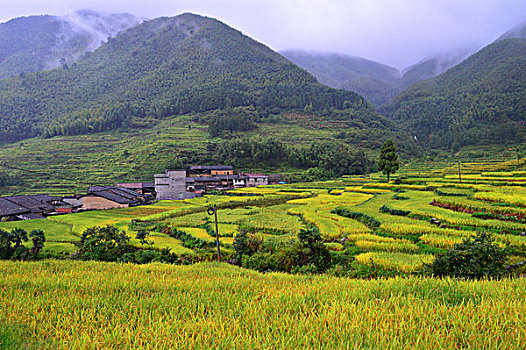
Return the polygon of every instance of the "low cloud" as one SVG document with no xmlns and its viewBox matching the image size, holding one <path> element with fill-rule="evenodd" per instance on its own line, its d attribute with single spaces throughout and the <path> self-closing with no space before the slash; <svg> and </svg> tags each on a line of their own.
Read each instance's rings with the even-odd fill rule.
<svg viewBox="0 0 526 350">
<path fill-rule="evenodd" d="M 402 68 L 414 63 L 425 57 L 462 50 L 468 47 L 481 47 L 494 40 L 504 32 L 526 19 L 526 1 L 522 0 L 349 0 L 268 0 L 264 1 L 248 0 L 183 0 L 168 2 L 161 0 L 140 1 L 136 0 L 79 0 L 54 0 L 43 2 L 36 2 L 29 0 L 19 0 L 4 4 L 0 20 L 5 21 L 11 18 L 25 15 L 46 14 L 66 15 L 82 8 L 88 8 L 111 13 L 128 12 L 140 17 L 174 16 L 183 12 L 192 12 L 217 18 L 276 50 L 291 48 L 344 53 L 363 57 Z"/>
</svg>

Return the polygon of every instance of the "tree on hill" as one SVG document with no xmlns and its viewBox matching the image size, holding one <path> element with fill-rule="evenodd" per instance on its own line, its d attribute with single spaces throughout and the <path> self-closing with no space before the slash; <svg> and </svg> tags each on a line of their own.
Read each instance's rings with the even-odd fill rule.
<svg viewBox="0 0 526 350">
<path fill-rule="evenodd" d="M 387 181 L 389 182 L 390 178 L 390 174 L 394 174 L 399 168 L 398 155 L 396 154 L 396 150 L 392 141 L 389 139 L 381 146 L 378 165 L 379 170 L 384 174 L 387 175 Z"/>
</svg>

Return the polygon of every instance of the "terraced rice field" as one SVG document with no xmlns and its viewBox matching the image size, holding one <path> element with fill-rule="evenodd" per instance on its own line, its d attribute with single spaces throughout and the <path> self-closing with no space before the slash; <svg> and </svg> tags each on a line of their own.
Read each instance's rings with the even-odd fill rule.
<svg viewBox="0 0 526 350">
<path fill-rule="evenodd" d="M 55 260 L 36 262 L 0 262 L 0 349 L 320 349 L 522 349 L 526 348 L 526 281 L 522 278 L 507 278 L 497 281 L 467 281 L 428 278 L 417 275 L 435 256 L 479 230 L 492 232 L 499 244 L 514 249 L 509 264 L 526 259 L 526 206 L 521 201 L 524 190 L 521 179 L 526 179 L 526 172 L 511 170 L 509 165 L 493 163 L 489 165 L 469 165 L 472 174 L 461 183 L 452 176 L 450 167 L 430 171 L 404 172 L 403 179 L 387 184 L 379 173 L 367 177 L 349 176 L 338 180 L 237 190 L 229 195 L 205 197 L 181 201 L 165 201 L 149 206 L 58 216 L 42 220 L 0 223 L 0 228 L 10 230 L 16 227 L 45 230 L 47 238 L 45 254 L 65 258 L 76 250 L 75 244 L 84 229 L 91 226 L 113 224 L 134 237 L 139 224 L 149 228 L 153 247 L 170 249 L 175 254 L 214 258 L 213 247 L 206 253 L 185 247 L 184 243 L 162 232 L 167 227 L 177 229 L 205 242 L 215 242 L 206 210 L 212 204 L 218 205 L 219 233 L 223 251 L 233 255 L 232 246 L 239 232 L 249 232 L 263 245 L 295 240 L 300 228 L 317 227 L 333 256 L 348 256 L 361 268 L 403 277 L 369 280 L 256 272 L 224 264 L 204 263 L 187 266 L 155 264 L 141 265 Z"/>
<path fill-rule="evenodd" d="M 492 232 L 500 246 L 509 246 L 517 252 L 526 251 L 526 188 L 521 185 L 526 178 L 526 171 L 496 171 L 512 167 L 508 162 L 486 164 L 467 164 L 468 173 L 461 182 L 451 173 L 450 167 L 425 172 L 421 170 L 412 173 L 406 169 L 402 178 L 386 183 L 383 177 L 377 174 L 365 177 L 349 176 L 334 181 L 281 185 L 233 190 L 229 195 L 204 197 L 181 201 L 163 201 L 150 206 L 83 213 L 22 222 L 0 223 L 0 228 L 9 229 L 20 226 L 28 231 L 37 228 L 43 229 L 49 237 L 44 250 L 52 255 L 68 255 L 75 251 L 74 244 L 86 228 L 91 226 L 112 224 L 134 236 L 136 232 L 128 227 L 133 220 L 176 228 L 204 241 L 214 241 L 213 232 L 207 232 L 205 225 L 209 218 L 205 210 L 214 203 L 219 207 L 218 214 L 220 241 L 226 251 L 231 252 L 235 237 L 241 231 L 252 233 L 265 240 L 270 238 L 295 239 L 300 228 L 317 227 L 330 250 L 342 253 L 351 252 L 357 263 L 402 273 L 415 273 L 438 252 L 443 251 L 480 230 Z M 170 248 L 175 254 L 194 254 L 193 250 L 184 247 L 182 242 L 153 229 L 152 239 L 156 248 Z M 343 217 L 332 212 L 338 207 L 363 218 Z M 378 223 L 371 226 L 369 219 Z"/>
</svg>

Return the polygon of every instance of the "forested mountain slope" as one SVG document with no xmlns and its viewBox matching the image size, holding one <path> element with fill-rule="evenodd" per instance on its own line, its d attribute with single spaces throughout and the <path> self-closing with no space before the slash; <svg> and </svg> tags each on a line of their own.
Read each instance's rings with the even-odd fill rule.
<svg viewBox="0 0 526 350">
<path fill-rule="evenodd" d="M 392 67 L 373 61 L 358 57 L 333 53 L 323 53 L 292 50 L 285 50 L 280 53 L 299 66 L 305 69 L 311 73 L 322 83 L 335 88 L 341 88 L 358 93 L 363 96 L 370 102 L 376 105 L 380 105 L 386 102 L 398 92 L 394 85 L 396 81 L 400 78 L 400 74 L 398 70 Z"/>
<path fill-rule="evenodd" d="M 352 92 L 331 89 L 318 83 L 314 77 L 263 45 L 214 19 L 188 14 L 175 17 L 151 20 L 122 32 L 76 63 L 56 70 L 20 75 L 14 78 L 0 81 L 0 140 L 7 141 L 40 135 L 47 136 L 88 133 L 118 128 L 124 125 L 142 127 L 170 115 L 252 105 L 267 113 L 284 109 L 303 109 L 312 105 L 312 111 L 328 111 L 332 108 L 353 110 L 356 115 L 374 119 L 379 117 L 363 98 Z"/>
<path fill-rule="evenodd" d="M 426 58 L 415 64 L 408 67 L 401 71 L 395 68 L 373 61 L 358 57 L 333 53 L 313 52 L 293 50 L 286 50 L 279 52 L 284 56 L 311 73 L 322 83 L 335 88 L 341 88 L 358 93 L 375 106 L 382 106 L 399 93 L 413 84 L 436 76 L 446 71 L 459 63 L 476 50 L 472 49 L 466 49 Z"/>
<path fill-rule="evenodd" d="M 470 48 L 468 49 L 460 50 L 426 58 L 415 64 L 408 67 L 403 70 L 400 78 L 396 83 L 399 92 L 411 86 L 412 84 L 435 77 L 445 72 L 449 69 L 455 66 L 471 55 L 473 53 L 478 49 Z"/>
<path fill-rule="evenodd" d="M 0 78 L 11 77 L 23 72 L 33 72 L 56 68 L 62 65 L 74 62 L 87 52 L 95 49 L 110 36 L 115 35 L 121 31 L 138 24 L 140 20 L 131 14 L 112 14 L 106 15 L 90 10 L 82 10 L 63 17 L 49 15 L 22 17 L 13 19 L 5 23 L 0 23 Z"/>
<path fill-rule="evenodd" d="M 456 150 L 459 146 L 479 144 L 497 144 L 521 142 L 525 140 L 526 100 L 526 39 L 508 39 L 498 41 L 486 47 L 455 67 L 433 79 L 416 84 L 393 99 L 382 112 L 394 120 L 403 124 L 425 145 Z"/>
</svg>

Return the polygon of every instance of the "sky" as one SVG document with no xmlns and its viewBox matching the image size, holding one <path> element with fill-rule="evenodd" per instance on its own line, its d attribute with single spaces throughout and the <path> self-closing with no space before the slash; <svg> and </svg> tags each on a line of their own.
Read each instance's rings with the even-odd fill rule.
<svg viewBox="0 0 526 350">
<path fill-rule="evenodd" d="M 506 31 L 526 20 L 526 0 L 146 0 L 0 0 L 0 23 L 15 17 L 43 14 L 65 15 L 86 8 L 108 13 L 119 13 L 126 12 L 149 19 L 162 16 L 174 16 L 184 12 L 191 12 L 216 18 L 276 50 L 293 49 L 334 52 L 362 57 L 384 63 L 401 69 L 417 62 L 424 58 L 465 49 L 478 49 L 490 43 Z"/>
</svg>

